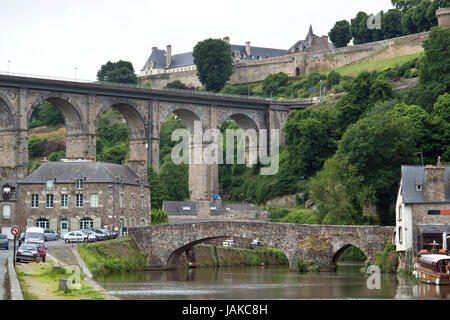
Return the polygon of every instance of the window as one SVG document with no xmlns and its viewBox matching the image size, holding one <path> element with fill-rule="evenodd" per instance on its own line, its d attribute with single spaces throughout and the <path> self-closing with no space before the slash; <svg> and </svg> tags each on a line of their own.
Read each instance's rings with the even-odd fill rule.
<svg viewBox="0 0 450 320">
<path fill-rule="evenodd" d="M 402 227 L 399 227 L 398 232 L 398 241 L 401 245 L 402 241 L 402 237 L 403 239 L 402 234 Z"/>
<path fill-rule="evenodd" d="M 402 206 L 399 206 L 398 215 L 398 220 L 401 221 L 402 219 Z"/>
<path fill-rule="evenodd" d="M 49 221 L 48 219 L 40 218 L 35 221 L 35 225 L 36 227 L 40 227 L 44 229 L 49 229 Z"/>
<path fill-rule="evenodd" d="M 11 206 L 9 205 L 3 205 L 3 218 L 5 219 L 9 219 L 11 215 Z"/>
<path fill-rule="evenodd" d="M 141 210 L 145 209 L 144 208 L 144 197 L 142 194 L 140 198 L 141 198 Z"/>
<path fill-rule="evenodd" d="M 131 195 L 130 202 L 130 208 L 133 209 L 134 209 L 135 198 L 134 195 Z"/>
<path fill-rule="evenodd" d="M 32 194 L 31 197 L 31 208 L 38 208 L 39 206 L 39 195 L 37 194 Z"/>
<path fill-rule="evenodd" d="M 61 208 L 68 208 L 68 195 L 66 194 L 61 194 Z"/>
<path fill-rule="evenodd" d="M 120 194 L 119 199 L 119 207 L 122 208 L 123 208 L 123 194 Z"/>
<path fill-rule="evenodd" d="M 97 208 L 98 206 L 98 194 L 91 194 L 90 197 L 90 206 L 93 208 Z"/>
<path fill-rule="evenodd" d="M 83 187 L 83 179 L 76 179 L 76 189 L 82 189 Z"/>
<path fill-rule="evenodd" d="M 46 208 L 53 208 L 53 194 L 47 194 L 46 197 Z"/>
<path fill-rule="evenodd" d="M 143 227 L 145 226 L 145 220 L 143 217 L 140 222 L 140 226 Z"/>
<path fill-rule="evenodd" d="M 416 191 L 422 191 L 422 184 L 416 184 Z"/>
<path fill-rule="evenodd" d="M 76 208 L 82 208 L 83 206 L 83 194 L 76 194 Z"/>
<path fill-rule="evenodd" d="M 86 229 L 90 229 L 93 228 L 93 220 L 90 218 L 84 218 L 79 221 L 79 226 L 80 230 Z"/>
<path fill-rule="evenodd" d="M 46 183 L 46 189 L 49 190 L 53 190 L 54 183 L 53 180 L 47 180 Z"/>
<path fill-rule="evenodd" d="M 130 221 L 130 227 L 135 227 L 135 218 L 131 218 Z"/>
</svg>

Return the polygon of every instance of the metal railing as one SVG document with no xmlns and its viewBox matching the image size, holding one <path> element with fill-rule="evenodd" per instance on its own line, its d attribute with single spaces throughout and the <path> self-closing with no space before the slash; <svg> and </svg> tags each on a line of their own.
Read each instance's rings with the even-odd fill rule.
<svg viewBox="0 0 450 320">
<path fill-rule="evenodd" d="M 236 98 L 240 99 L 260 101 L 283 102 L 294 102 L 315 103 L 319 100 L 317 97 L 309 98 L 287 99 L 282 99 L 258 97 L 247 95 L 242 95 L 219 93 L 204 91 L 181 89 L 170 88 L 156 89 L 149 88 L 148 86 L 137 84 L 132 84 L 112 82 L 93 80 L 88 80 L 75 78 L 61 77 L 56 76 L 40 75 L 1 71 L 0 71 L 0 75 L 23 77 L 35 79 L 43 79 L 52 80 L 73 82 L 89 84 L 95 84 L 116 87 L 122 87 L 140 89 L 145 89 L 162 92 L 167 91 L 181 93 L 206 95 L 220 97 Z"/>
</svg>

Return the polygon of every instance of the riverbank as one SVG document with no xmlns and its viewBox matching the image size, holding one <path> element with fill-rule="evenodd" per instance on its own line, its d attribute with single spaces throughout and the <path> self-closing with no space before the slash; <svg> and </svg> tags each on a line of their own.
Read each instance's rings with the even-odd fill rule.
<svg viewBox="0 0 450 320">
<path fill-rule="evenodd" d="M 49 263 L 30 263 L 26 264 L 16 264 L 16 271 L 17 275 L 23 295 L 25 300 L 79 300 L 84 299 L 105 300 L 105 297 L 94 288 L 87 283 L 82 275 L 75 281 L 75 288 L 62 291 L 58 290 L 60 279 L 66 279 L 72 277 L 64 267 L 57 268 L 53 269 L 53 264 Z"/>
<path fill-rule="evenodd" d="M 125 238 L 103 242 L 87 244 L 80 244 L 77 248 L 82 258 L 92 274 L 96 276 L 106 273 L 111 272 L 142 271 L 147 269 L 147 262 L 150 258 L 143 255 L 133 240 L 129 237 Z M 184 253 L 180 258 L 180 268 L 189 268 L 190 262 L 194 264 L 198 267 L 250 266 L 261 265 L 287 265 L 288 261 L 284 254 L 277 249 L 261 247 L 253 250 L 237 248 L 215 247 L 211 245 L 205 245 L 201 244 L 193 247 L 189 252 L 188 256 Z"/>
</svg>

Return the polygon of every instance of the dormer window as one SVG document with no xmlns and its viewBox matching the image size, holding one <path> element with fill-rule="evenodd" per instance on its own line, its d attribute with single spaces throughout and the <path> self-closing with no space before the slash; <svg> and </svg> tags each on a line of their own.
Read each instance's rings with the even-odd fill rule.
<svg viewBox="0 0 450 320">
<path fill-rule="evenodd" d="M 82 189 L 83 187 L 83 179 L 79 179 L 81 178 L 77 179 L 76 180 L 76 189 Z"/>
<path fill-rule="evenodd" d="M 50 179 L 46 181 L 46 189 L 49 190 L 53 190 L 54 183 L 52 179 L 51 181 Z"/>
<path fill-rule="evenodd" d="M 416 184 L 416 191 L 420 192 L 423 191 L 423 187 L 422 184 Z"/>
</svg>

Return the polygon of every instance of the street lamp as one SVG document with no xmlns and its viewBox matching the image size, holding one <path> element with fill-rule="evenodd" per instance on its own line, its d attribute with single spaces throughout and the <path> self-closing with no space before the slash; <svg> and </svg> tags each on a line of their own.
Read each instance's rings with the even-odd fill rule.
<svg viewBox="0 0 450 320">
<path fill-rule="evenodd" d="M 421 155 L 422 167 L 424 167 L 423 153 L 421 152 L 415 152 L 417 153 L 413 153 L 413 155 L 419 155 L 420 154 Z"/>
<path fill-rule="evenodd" d="M 9 59 L 8 61 L 7 70 L 7 74 L 9 74 L 9 66 L 11 61 Z"/>
<path fill-rule="evenodd" d="M 76 80 L 77 68 L 77 67 L 75 67 L 75 78 Z"/>
</svg>

